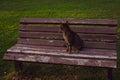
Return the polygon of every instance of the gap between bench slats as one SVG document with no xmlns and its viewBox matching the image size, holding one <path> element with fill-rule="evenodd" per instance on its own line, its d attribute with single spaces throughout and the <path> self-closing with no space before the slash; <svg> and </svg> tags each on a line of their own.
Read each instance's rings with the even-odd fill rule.
<svg viewBox="0 0 120 80">
<path fill-rule="evenodd" d="M 31 45 L 35 45 L 48 46 L 59 46 L 64 47 L 65 46 L 65 42 L 61 40 L 47 40 L 33 39 L 19 39 L 18 43 L 22 44 L 26 44 L 27 46 L 27 44 Z M 85 42 L 84 40 L 84 48 L 94 48 L 107 49 L 116 49 L 116 43 L 112 43 L 98 42 Z"/>
</svg>

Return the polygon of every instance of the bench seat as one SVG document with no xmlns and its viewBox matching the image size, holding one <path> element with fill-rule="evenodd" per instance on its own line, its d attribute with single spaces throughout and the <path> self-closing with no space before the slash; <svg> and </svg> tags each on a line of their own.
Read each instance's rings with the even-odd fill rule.
<svg viewBox="0 0 120 80">
<path fill-rule="evenodd" d="M 118 67 L 116 66 L 117 62 L 116 64 L 117 57 L 116 56 L 116 51 L 114 50 L 110 50 L 94 49 L 85 49 L 81 51 L 78 53 L 72 52 L 75 54 L 70 54 L 66 53 L 66 51 L 64 47 L 56 47 L 40 46 L 27 45 L 21 44 L 17 44 L 11 48 L 7 50 L 7 54 L 5 54 L 4 59 L 9 60 L 21 61 L 34 62 L 48 63 L 59 64 L 64 64 L 75 65 L 90 66 L 97 67 L 95 66 L 104 67 L 114 68 Z"/>
</svg>

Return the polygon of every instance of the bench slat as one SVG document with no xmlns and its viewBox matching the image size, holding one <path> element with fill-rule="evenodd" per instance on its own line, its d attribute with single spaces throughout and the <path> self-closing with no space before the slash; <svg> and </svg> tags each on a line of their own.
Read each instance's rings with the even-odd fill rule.
<svg viewBox="0 0 120 80">
<path fill-rule="evenodd" d="M 75 54 L 75 52 L 72 56 L 72 54 L 69 55 L 64 52 L 65 53 L 61 52 L 62 53 L 58 52 L 57 53 L 55 52 L 46 52 L 48 51 L 44 52 L 46 51 L 42 52 L 41 50 L 41 53 L 39 49 L 39 51 L 35 51 L 34 49 L 34 51 L 30 50 L 22 50 L 24 51 L 16 50 L 12 50 L 15 52 L 10 51 L 12 52 L 9 51 L 9 53 L 13 52 L 11 53 L 22 54 L 26 54 L 35 55 L 48 56 L 62 57 L 76 58 L 81 59 L 79 58 L 86 59 L 97 59 L 101 60 L 99 59 L 106 60 L 116 60 L 116 57 L 114 56 L 110 56 L 106 55 L 108 56 L 104 55 L 95 55 L 83 54 L 83 52 L 79 53 L 80 54 Z"/>
<path fill-rule="evenodd" d="M 95 66 L 99 67 L 97 66 L 102 67 L 116 68 L 116 60 L 106 60 L 92 59 L 83 59 L 79 58 L 81 59 L 75 58 L 63 57 L 49 56 L 36 55 L 32 54 L 34 55 L 30 54 L 32 55 L 28 54 L 21 54 L 11 53 L 7 53 L 6 55 L 5 53 L 4 59 L 6 60 L 10 60 L 23 61 L 34 62 L 49 63 L 58 64 L 62 64 L 77 65 L 88 66 L 92 66 L 97 67 Z"/>
<path fill-rule="evenodd" d="M 63 38 L 62 33 L 49 33 L 45 32 L 47 33 L 41 32 L 26 32 L 20 31 L 19 33 L 19 37 L 22 38 L 26 38 L 30 39 L 28 38 L 42 39 L 54 39 L 52 40 L 56 39 L 59 40 L 63 40 Z M 111 42 L 116 42 L 117 38 L 116 40 L 116 35 L 107 35 L 93 34 L 78 34 L 81 38 L 82 40 L 89 41 L 89 40 L 92 41 L 98 41 Z"/>
<path fill-rule="evenodd" d="M 115 20 L 99 19 L 100 20 L 96 19 L 58 19 L 46 18 L 22 18 L 20 21 L 20 23 L 25 24 L 56 24 L 65 23 L 66 21 L 66 20 L 70 23 L 68 24 L 80 24 L 91 25 L 95 24 L 93 25 L 111 25 L 112 26 L 117 25 L 117 21 Z"/>
<path fill-rule="evenodd" d="M 61 40 L 47 40 L 33 39 L 19 39 L 19 42 L 17 43 L 21 44 L 25 44 L 28 45 L 26 44 L 33 45 L 46 46 L 57 46 L 64 47 L 65 46 L 65 42 Z M 116 49 L 116 43 L 112 43 L 98 42 L 84 42 L 84 47 L 87 48 L 94 48 L 107 49 Z"/>
<path fill-rule="evenodd" d="M 117 27 L 99 27 L 101 28 L 93 27 L 72 27 L 71 29 L 76 32 L 80 33 L 89 34 L 116 34 L 117 33 L 116 30 L 117 32 Z M 60 29 L 60 27 L 56 26 L 49 26 L 51 27 L 45 26 L 33 26 L 21 25 L 20 30 L 23 31 L 36 32 L 56 32 L 57 33 L 61 32 Z"/>
<path fill-rule="evenodd" d="M 9 53 L 13 52 L 14 53 L 22 53 L 26 54 L 24 53 L 29 54 L 35 54 L 50 55 L 54 55 L 63 56 L 61 55 L 66 56 L 70 56 L 74 57 L 74 56 L 79 58 L 79 57 L 83 56 L 82 57 L 91 58 L 98 58 L 107 59 L 105 58 L 110 59 L 116 59 L 116 51 L 114 50 L 110 50 L 96 49 L 84 49 L 82 50 L 78 53 L 74 51 L 74 52 L 71 53 L 73 54 L 69 54 L 66 52 L 66 48 L 64 47 L 56 47 L 42 46 L 36 46 L 30 45 L 16 44 L 16 45 L 6 51 Z M 96 56 L 108 56 L 106 57 L 94 57 Z M 90 55 L 88 56 L 84 56 L 85 55 Z M 57 53 L 59 54 L 54 54 Z M 115 58 L 112 58 L 113 57 Z"/>
</svg>

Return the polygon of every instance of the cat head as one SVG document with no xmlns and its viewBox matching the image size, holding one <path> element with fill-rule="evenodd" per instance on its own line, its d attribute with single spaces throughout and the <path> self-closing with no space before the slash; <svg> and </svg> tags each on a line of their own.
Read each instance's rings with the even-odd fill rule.
<svg viewBox="0 0 120 80">
<path fill-rule="evenodd" d="M 68 21 L 66 21 L 66 22 L 61 24 L 60 27 L 61 31 L 69 31 L 70 29 Z"/>
</svg>

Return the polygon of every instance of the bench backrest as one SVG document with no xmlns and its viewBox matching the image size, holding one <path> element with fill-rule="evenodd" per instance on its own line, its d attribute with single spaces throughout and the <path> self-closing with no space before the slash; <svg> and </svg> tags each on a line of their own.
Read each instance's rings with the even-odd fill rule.
<svg viewBox="0 0 120 80">
<path fill-rule="evenodd" d="M 113 20 L 106 20 L 102 19 L 98 20 L 92 19 L 56 19 L 34 18 L 24 18 L 20 20 L 20 24 L 19 37 L 20 38 L 18 42 L 18 43 L 23 44 L 31 45 L 44 46 L 49 46 L 62 47 L 64 46 L 64 42 L 62 34 L 60 30 L 60 24 L 66 22 L 66 20 L 68 21 L 70 26 L 73 31 L 78 33 L 84 42 L 84 46 L 85 48 L 108 49 L 116 49 L 116 44 L 117 36 L 116 38 L 117 28 L 117 21 Z"/>
</svg>

